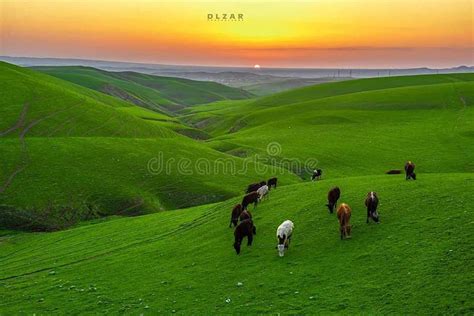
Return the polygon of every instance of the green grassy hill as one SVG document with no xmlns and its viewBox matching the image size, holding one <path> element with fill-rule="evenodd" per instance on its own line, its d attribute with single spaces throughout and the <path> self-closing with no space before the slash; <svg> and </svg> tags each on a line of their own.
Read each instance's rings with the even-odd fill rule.
<svg viewBox="0 0 474 316">
<path fill-rule="evenodd" d="M 234 230 L 228 228 L 229 214 L 232 206 L 239 199 L 173 212 L 165 212 L 137 218 L 113 220 L 55 233 L 11 235 L 0 239 L 0 256 L 2 263 L 0 274 L 0 289 L 3 293 L 0 309 L 4 314 L 96 313 L 159 314 L 242 314 L 246 313 L 323 314 L 335 313 L 354 314 L 473 314 L 474 306 L 471 299 L 473 258 L 472 205 L 474 174 L 420 174 L 417 181 L 405 181 L 403 175 L 359 177 L 323 180 L 316 183 L 305 183 L 278 188 L 253 212 L 257 231 L 252 247 L 243 246 L 242 254 L 237 257 L 232 247 Z M 341 200 L 352 205 L 352 240 L 339 240 L 338 224 L 335 215 L 328 214 L 325 204 L 326 192 L 332 185 L 340 185 L 342 192 Z M 277 257 L 275 229 L 286 218 L 295 222 L 294 240 L 284 258 Z M 369 189 L 379 191 L 381 224 L 365 224 L 364 196 Z"/>
<path fill-rule="evenodd" d="M 193 105 L 228 99 L 243 99 L 251 97 L 252 94 L 244 90 L 230 87 L 212 82 L 199 81 L 177 78 L 156 76 L 132 72 L 109 72 L 89 67 L 73 66 L 66 66 L 64 67 L 34 67 L 34 69 L 65 80 L 120 98 L 137 105 L 161 112 L 170 113 L 175 112 L 186 107 Z"/>
<path fill-rule="evenodd" d="M 422 76 L 356 80 L 326 84 L 294 90 L 261 99 L 230 102 L 220 102 L 203 105 L 187 110 L 182 119 L 214 136 L 209 142 L 210 146 L 224 152 L 257 153 L 265 155 L 266 144 L 277 142 L 282 149 L 275 158 L 317 159 L 321 168 L 331 177 L 380 174 L 390 169 L 399 169 L 406 160 L 410 159 L 417 162 L 424 172 L 472 172 L 474 159 L 473 140 L 474 112 L 472 108 L 474 101 L 474 74 L 469 74 L 456 75 Z"/>
<path fill-rule="evenodd" d="M 62 231 L 47 233 L 29 233 L 6 230 L 0 231 L 0 314 L 63 314 L 67 313 L 188 314 L 474 314 L 471 291 L 474 280 L 473 228 L 474 150 L 473 74 L 378 78 L 323 84 L 256 99 L 214 102 L 182 110 L 180 118 L 158 113 L 156 118 L 140 107 L 52 77 L 1 63 L 1 81 L 7 83 L 0 99 L 0 134 L 0 150 L 7 158 L 1 160 L 2 182 L 9 184 L 0 197 L 1 211 L 24 215 L 26 210 L 34 210 L 51 224 L 54 213 L 100 212 L 104 214 L 132 214 L 216 202 L 187 209 L 161 212 L 133 218 L 109 217 L 92 220 Z M 214 164 L 221 158 L 231 159 L 239 167 L 256 154 L 275 161 L 278 168 L 291 158 L 300 163 L 312 159 L 313 166 L 324 169 L 321 182 L 300 181 L 309 177 L 308 172 L 293 170 L 278 176 L 284 185 L 270 192 L 270 196 L 253 211 L 257 234 L 252 247 L 244 246 L 240 257 L 232 250 L 233 230 L 228 227 L 232 206 L 240 201 L 244 185 L 281 171 L 274 169 L 262 175 L 253 167 L 246 174 L 229 177 L 222 171 L 184 176 L 173 167 L 171 175 L 155 176 L 147 172 L 147 163 L 161 151 L 170 158 L 207 159 Z M 352 206 L 352 239 L 340 241 L 337 218 L 325 208 L 327 190 L 336 185 L 342 189 L 341 200 Z M 275 230 L 287 218 L 296 223 L 292 244 L 284 259 L 277 256 Z M 381 224 L 366 224 L 365 195 L 371 189 L 379 193 Z M 388 169 L 401 169 L 408 159 L 415 161 L 418 180 L 405 182 L 404 175 L 384 175 Z M 174 124 L 189 125 L 211 137 L 203 142 L 176 134 Z"/>
<path fill-rule="evenodd" d="M 245 168 L 243 159 L 218 152 L 194 140 L 175 133 L 170 125 L 184 126 L 175 119 L 162 114 L 152 112 L 123 101 L 86 88 L 27 69 L 0 63 L 2 88 L 0 102 L 0 149 L 2 153 L 0 176 L 0 226 L 15 227 L 30 227 L 36 229 L 55 229 L 76 223 L 78 219 L 113 214 L 141 214 L 166 209 L 171 209 L 219 201 L 240 193 L 247 184 L 271 176 L 276 172 L 276 168 L 269 168 L 264 175 L 258 175 L 251 163 L 248 172 L 238 177 L 221 174 L 219 161 L 231 163 L 237 171 Z M 188 176 L 179 172 L 177 163 L 185 159 L 193 167 L 201 159 L 212 172 Z M 147 165 L 160 157 L 164 163 L 173 159 L 174 163 L 168 173 L 165 168 L 156 175 L 149 172 Z M 285 171 L 284 182 L 293 183 L 299 178 Z"/>
<path fill-rule="evenodd" d="M 249 84 L 251 85 L 243 85 L 242 88 L 258 96 L 264 96 L 273 94 L 284 91 L 312 85 L 314 85 L 329 82 L 334 82 L 344 80 L 348 80 L 353 79 L 349 77 L 345 78 L 336 77 L 338 78 L 328 77 L 321 78 L 282 78 L 278 80 L 268 82 Z"/>
</svg>

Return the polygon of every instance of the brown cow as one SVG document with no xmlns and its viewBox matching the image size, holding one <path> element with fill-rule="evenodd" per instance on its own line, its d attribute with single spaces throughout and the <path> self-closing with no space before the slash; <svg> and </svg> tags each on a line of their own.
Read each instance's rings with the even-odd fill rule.
<svg viewBox="0 0 474 316">
<path fill-rule="evenodd" d="M 252 214 L 247 210 L 243 210 L 239 218 L 240 222 L 250 219 L 251 221 L 252 217 Z M 253 229 L 253 235 L 256 235 L 256 228 L 254 224 Z"/>
<path fill-rule="evenodd" d="M 351 236 L 351 228 L 350 221 L 351 213 L 351 209 L 347 204 L 343 203 L 339 206 L 339 207 L 337 211 L 337 216 L 339 221 L 340 227 L 340 236 L 341 240 L 344 238 L 350 238 Z"/>
<path fill-rule="evenodd" d="M 414 173 L 415 165 L 412 161 L 409 161 L 405 164 L 406 180 L 409 180 L 411 177 L 411 179 L 416 180 L 416 174 Z"/>
<path fill-rule="evenodd" d="M 247 190 L 244 192 L 249 193 L 256 191 L 262 186 L 266 184 L 266 182 L 264 181 L 259 182 L 261 183 L 255 183 L 248 185 Z"/>
<path fill-rule="evenodd" d="M 253 234 L 254 236 L 256 230 L 252 220 L 250 218 L 239 223 L 234 232 L 235 240 L 233 246 L 236 251 L 237 254 L 240 254 L 241 246 L 242 240 L 243 242 L 244 237 L 247 237 L 248 241 L 248 246 L 251 246 L 253 239 Z"/>
<path fill-rule="evenodd" d="M 246 220 L 247 219 L 252 219 L 252 215 L 249 210 L 246 210 L 242 211 L 239 217 L 239 220 L 242 221 Z"/>
<path fill-rule="evenodd" d="M 243 210 L 247 209 L 248 205 L 252 204 L 252 203 L 254 204 L 254 208 L 256 207 L 259 200 L 259 194 L 256 192 L 251 192 L 244 196 L 241 205 L 242 203 L 242 206 Z"/>
<path fill-rule="evenodd" d="M 334 210 L 338 200 L 340 196 L 340 189 L 337 187 L 333 187 L 328 193 L 328 204 L 325 205 L 328 207 L 330 213 L 333 213 Z"/>
<path fill-rule="evenodd" d="M 229 227 L 232 227 L 232 225 L 237 226 L 238 221 L 239 217 L 241 214 L 243 209 L 241 204 L 236 204 L 238 205 L 235 205 L 232 211 L 231 216 Z"/>
</svg>

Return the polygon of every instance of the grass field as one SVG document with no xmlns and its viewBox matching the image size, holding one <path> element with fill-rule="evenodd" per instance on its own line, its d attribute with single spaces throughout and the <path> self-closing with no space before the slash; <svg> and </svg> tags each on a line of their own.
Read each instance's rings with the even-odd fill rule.
<svg viewBox="0 0 474 316">
<path fill-rule="evenodd" d="M 0 314 L 173 314 L 440 314 L 473 314 L 472 290 L 474 282 L 473 222 L 474 160 L 474 74 L 377 78 L 322 84 L 253 99 L 213 102 L 179 110 L 179 117 L 153 112 L 127 102 L 44 74 L 1 63 L 0 128 L 1 171 L 0 218 Z M 245 185 L 278 173 L 281 185 L 253 211 L 257 234 L 251 247 L 244 246 L 239 257 L 233 249 L 233 230 L 228 227 L 231 207 L 240 201 Z M 203 157 L 212 164 L 224 157 L 239 167 L 256 154 L 274 166 L 263 175 L 253 167 L 245 175 L 231 176 L 222 171 L 183 176 L 175 167 L 169 175 L 152 175 L 147 169 L 147 163 L 161 151 L 169 158 L 188 159 L 193 163 Z M 53 211 L 68 211 L 70 216 L 88 210 L 110 217 L 93 217 L 61 231 L 27 233 L 12 229 L 21 214 L 41 214 L 42 225 L 60 226 Z M 336 184 L 342 191 L 341 200 L 352 206 L 352 239 L 340 241 L 337 218 L 325 208 L 327 191 Z M 275 230 L 287 218 L 296 223 L 292 244 L 284 258 L 277 257 Z M 381 224 L 365 223 L 364 195 L 369 191 L 379 192 Z M 308 170 L 282 169 L 288 158 L 302 163 L 311 159 L 315 167 L 323 168 L 323 180 L 310 183 Z M 402 169 L 406 159 L 416 162 L 417 181 L 405 181 L 404 175 L 384 175 L 388 169 Z M 207 136 L 203 142 L 176 132 L 185 128 Z M 195 206 L 190 208 L 155 213 L 160 210 Z M 153 213 L 136 217 L 116 216 Z"/>
<path fill-rule="evenodd" d="M 2 265 L 0 280 L 3 293 L 0 309 L 4 314 L 96 313 L 154 314 L 158 313 L 203 314 L 256 313 L 313 314 L 317 313 L 420 314 L 471 314 L 474 310 L 472 301 L 473 217 L 471 208 L 474 179 L 473 174 L 419 174 L 419 181 L 405 182 L 403 175 L 330 179 L 315 183 L 305 183 L 278 188 L 253 212 L 258 233 L 251 247 L 244 246 L 240 256 L 236 256 L 232 247 L 233 235 L 228 225 L 230 209 L 237 199 L 211 205 L 135 218 L 111 220 L 54 233 L 18 234 L 1 238 L 0 254 Z M 352 240 L 340 241 L 336 216 L 329 215 L 325 206 L 326 191 L 333 185 L 340 185 L 342 192 L 341 200 L 353 206 Z M 295 222 L 293 241 L 284 259 L 277 257 L 275 231 L 277 226 L 288 217 Z M 379 191 L 381 224 L 366 224 L 363 202 L 367 190 Z"/>
<path fill-rule="evenodd" d="M 340 78 L 324 77 L 322 78 L 282 78 L 281 80 L 261 83 L 257 83 L 249 85 L 242 86 L 242 88 L 258 96 L 262 96 L 269 95 L 284 91 L 307 86 L 319 84 L 327 82 L 334 82 L 344 80 L 350 80 L 350 77 L 344 78 Z"/>
</svg>

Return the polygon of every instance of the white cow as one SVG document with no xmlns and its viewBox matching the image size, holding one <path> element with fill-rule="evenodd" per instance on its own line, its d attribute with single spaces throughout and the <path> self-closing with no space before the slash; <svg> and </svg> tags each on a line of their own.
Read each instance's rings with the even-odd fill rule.
<svg viewBox="0 0 474 316">
<path fill-rule="evenodd" d="M 268 191 L 269 193 L 269 189 L 268 185 L 264 184 L 266 185 L 261 186 L 258 190 L 257 188 L 257 192 L 259 196 L 259 200 L 262 200 L 266 195 L 267 197 Z"/>
<path fill-rule="evenodd" d="M 285 248 L 288 248 L 291 238 L 294 227 L 293 221 L 289 220 L 285 220 L 277 229 L 277 236 L 278 242 L 277 249 L 278 247 L 279 256 L 282 257 L 284 256 Z"/>
</svg>

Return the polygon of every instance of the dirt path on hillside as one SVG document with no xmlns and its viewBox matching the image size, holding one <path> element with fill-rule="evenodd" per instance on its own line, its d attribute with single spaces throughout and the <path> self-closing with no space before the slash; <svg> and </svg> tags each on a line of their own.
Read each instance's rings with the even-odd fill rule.
<svg viewBox="0 0 474 316">
<path fill-rule="evenodd" d="M 21 172 L 28 166 L 30 162 L 30 158 L 29 154 L 25 140 L 26 134 L 35 126 L 43 121 L 56 115 L 59 113 L 69 110 L 79 104 L 76 104 L 70 107 L 56 111 L 35 120 L 31 122 L 25 127 L 27 114 L 30 107 L 30 103 L 26 102 L 23 107 L 22 111 L 17 122 L 11 127 L 4 131 L 0 133 L 0 137 L 5 136 L 14 131 L 19 130 L 19 134 L 18 138 L 21 146 L 22 157 L 21 160 L 12 172 L 0 187 L 0 194 L 4 193 L 11 184 L 16 176 Z"/>
<path fill-rule="evenodd" d="M 7 276 L 0 278 L 0 281 L 5 281 L 22 277 L 28 276 L 47 271 L 64 267 L 66 267 L 101 258 L 116 254 L 122 251 L 137 247 L 145 244 L 149 244 L 177 234 L 184 233 L 192 229 L 207 223 L 211 220 L 216 220 L 217 218 L 210 216 L 217 213 L 215 211 L 221 207 L 220 205 L 216 205 L 209 210 L 189 222 L 182 223 L 177 227 L 161 234 L 155 235 L 153 237 L 122 245 L 112 249 L 107 250 L 97 254 L 69 262 L 57 265 L 53 265 L 20 274 Z M 12 254 L 0 258 L 2 261 L 11 256 Z"/>
</svg>

